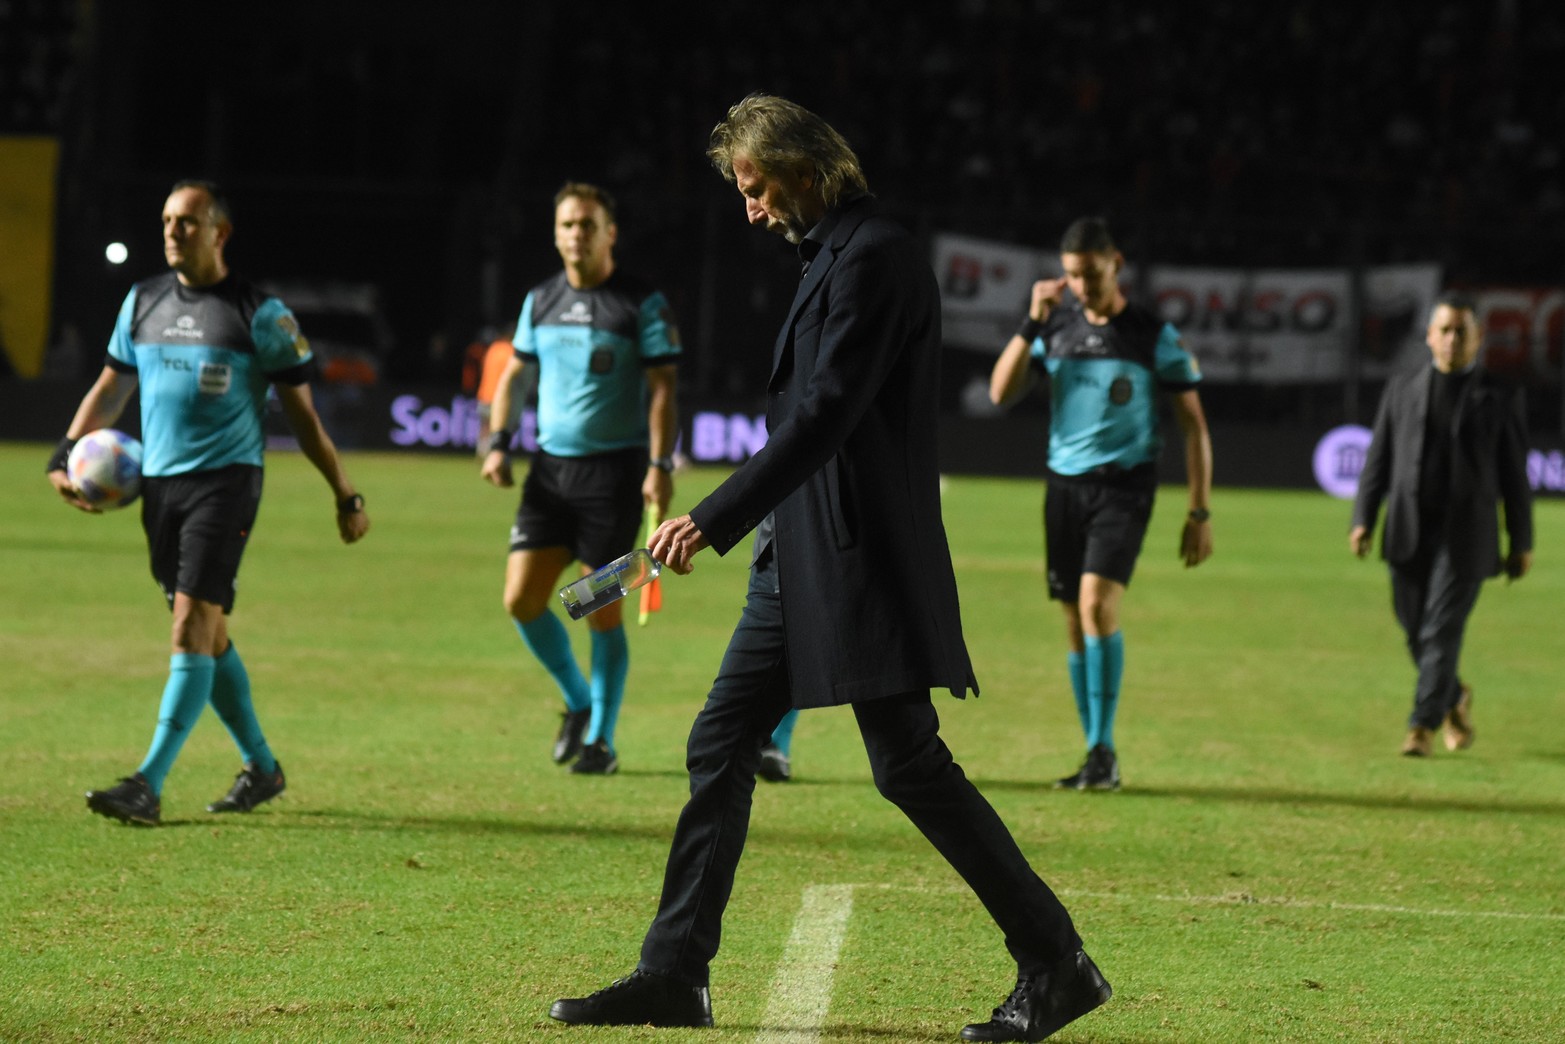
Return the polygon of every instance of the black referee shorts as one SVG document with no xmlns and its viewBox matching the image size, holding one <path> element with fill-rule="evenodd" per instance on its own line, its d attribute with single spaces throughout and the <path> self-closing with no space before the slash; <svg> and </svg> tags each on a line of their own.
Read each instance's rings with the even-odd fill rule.
<svg viewBox="0 0 1565 1044">
<path fill-rule="evenodd" d="M 627 553 L 635 547 L 643 516 L 642 485 L 648 465 L 647 448 L 640 447 L 574 458 L 554 456 L 540 450 L 535 453 L 523 485 L 520 503 L 510 537 L 510 552 L 563 546 L 588 567 L 597 568 Z"/>
<path fill-rule="evenodd" d="M 1082 574 L 1092 573 L 1128 586 L 1144 540 L 1155 497 L 1155 487 L 1050 480 L 1047 485 L 1044 508 L 1047 578 L 1051 599 L 1072 603 L 1078 602 Z"/>
<path fill-rule="evenodd" d="M 226 614 L 233 609 L 237 572 L 259 508 L 264 474 L 259 466 L 239 464 L 223 468 L 168 477 L 148 477 L 143 480 L 142 525 L 148 541 L 152 572 L 171 609 L 176 591 L 221 606 Z"/>
</svg>

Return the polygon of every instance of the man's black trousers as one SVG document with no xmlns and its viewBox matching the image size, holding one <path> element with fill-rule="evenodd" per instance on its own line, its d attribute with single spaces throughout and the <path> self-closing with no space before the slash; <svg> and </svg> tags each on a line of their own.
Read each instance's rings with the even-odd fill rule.
<svg viewBox="0 0 1565 1044">
<path fill-rule="evenodd" d="M 791 706 L 781 599 L 773 555 L 767 551 L 753 566 L 747 601 L 705 705 L 694 722 L 686 750 L 691 795 L 677 822 L 658 911 L 644 941 L 639 968 L 699 986 L 707 985 L 709 965 L 719 947 L 722 917 L 745 842 L 761 745 Z M 928 690 L 853 704 L 878 790 L 904 812 L 970 886 L 1001 929 L 1022 973 L 1041 972 L 1082 946 L 1064 906 L 1028 864 L 1002 820 L 957 765 L 938 734 L 938 720 Z"/>
</svg>

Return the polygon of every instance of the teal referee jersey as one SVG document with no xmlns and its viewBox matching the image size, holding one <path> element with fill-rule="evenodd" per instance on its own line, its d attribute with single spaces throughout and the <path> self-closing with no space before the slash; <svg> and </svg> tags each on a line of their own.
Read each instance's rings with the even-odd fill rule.
<svg viewBox="0 0 1565 1044">
<path fill-rule="evenodd" d="M 1106 466 L 1128 469 L 1154 461 L 1159 449 L 1156 391 L 1178 392 L 1195 388 L 1202 379 L 1195 358 L 1183 347 L 1176 329 L 1145 308 L 1131 303 L 1102 327 L 1088 322 L 1079 306 L 1055 309 L 1030 347 L 1030 363 L 1048 375 L 1051 407 L 1048 465 L 1050 472 L 1066 477 L 1083 475 Z"/>
<path fill-rule="evenodd" d="M 311 351 L 290 310 L 278 299 L 231 275 L 213 286 L 194 288 L 183 285 L 172 272 L 136 284 L 124 300 L 108 348 L 108 366 L 138 378 L 145 476 L 164 477 L 240 464 L 263 465 L 265 399 L 271 381 L 300 385 L 307 379 Z"/>
<path fill-rule="evenodd" d="M 635 277 L 616 270 L 607 281 L 591 289 L 572 288 L 563 271 L 527 293 L 513 340 L 517 357 L 538 366 L 538 444 L 549 455 L 577 457 L 648 445 L 649 393 L 643 369 L 677 363 L 681 353 L 677 326 L 665 295 Z"/>
</svg>

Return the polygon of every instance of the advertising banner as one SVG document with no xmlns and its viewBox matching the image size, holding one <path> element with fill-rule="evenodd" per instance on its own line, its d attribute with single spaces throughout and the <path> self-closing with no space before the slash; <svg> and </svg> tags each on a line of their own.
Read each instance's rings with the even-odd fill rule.
<svg viewBox="0 0 1565 1044">
<path fill-rule="evenodd" d="M 1259 269 L 1165 265 L 1150 266 L 1143 283 L 1130 268 L 1121 276 L 1127 288 L 1145 290 L 1160 315 L 1180 330 L 1187 348 L 1196 355 L 1207 380 L 1220 383 L 1288 384 L 1380 379 L 1421 356 L 1426 318 L 1441 287 L 1441 267 L 1433 263 L 1414 263 L 1365 268 L 1356 298 L 1353 269 Z M 1013 332 L 1028 303 L 1032 281 L 1060 275 L 1057 253 L 967 236 L 940 234 L 934 238 L 933 261 L 941 287 L 946 344 L 998 353 Z M 1515 355 L 1512 343 L 1539 344 L 1552 328 L 1554 369 L 1558 371 L 1559 333 L 1565 294 L 1542 291 L 1495 291 L 1493 328 L 1504 342 L 1499 350 Z M 1516 331 L 1528 329 L 1531 341 L 1516 342 Z"/>
<path fill-rule="evenodd" d="M 1364 271 L 1362 313 L 1359 325 L 1361 335 L 1360 378 L 1382 379 L 1392 373 L 1427 358 L 1425 335 L 1429 314 L 1441 289 L 1441 269 L 1436 263 L 1373 266 Z"/>
<path fill-rule="evenodd" d="M 1029 302 L 1032 284 L 1038 279 L 1058 277 L 1060 271 L 1057 253 L 965 236 L 937 233 L 933 243 L 933 264 L 939 283 L 942 300 L 943 330 L 945 344 L 999 353 L 1023 317 Z"/>
<path fill-rule="evenodd" d="M 1157 265 L 1148 270 L 1149 287 L 1157 312 L 1180 331 L 1184 344 L 1197 358 L 1208 381 L 1268 384 L 1333 381 L 1343 379 L 1353 330 L 1350 276 L 1346 269 L 1239 269 Z"/>
<path fill-rule="evenodd" d="M 1490 370 L 1506 374 L 1523 383 L 1559 385 L 1565 354 L 1565 290 L 1559 287 L 1539 288 L 1486 287 L 1471 291 L 1484 332 L 1484 365 Z"/>
</svg>

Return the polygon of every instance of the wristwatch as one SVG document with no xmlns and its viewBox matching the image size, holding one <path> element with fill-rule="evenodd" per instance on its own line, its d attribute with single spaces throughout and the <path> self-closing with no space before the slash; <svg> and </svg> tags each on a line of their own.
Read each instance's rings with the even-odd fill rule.
<svg viewBox="0 0 1565 1044">
<path fill-rule="evenodd" d="M 663 456 L 665 457 L 652 458 L 649 462 L 649 467 L 654 467 L 667 473 L 672 473 L 675 467 L 673 456 Z"/>
<path fill-rule="evenodd" d="M 351 514 L 363 512 L 365 503 L 364 497 L 358 493 L 354 493 L 339 500 L 337 504 L 338 514 Z"/>
<path fill-rule="evenodd" d="M 1197 508 L 1189 511 L 1188 516 L 1189 520 L 1193 522 L 1200 523 L 1209 521 L 1210 517 L 1210 511 L 1205 508 Z"/>
</svg>

